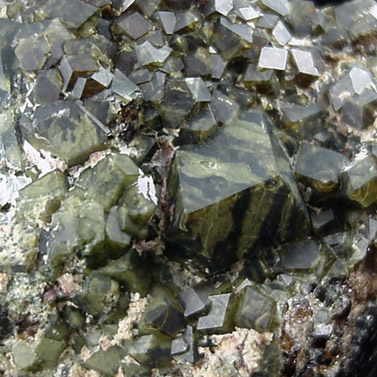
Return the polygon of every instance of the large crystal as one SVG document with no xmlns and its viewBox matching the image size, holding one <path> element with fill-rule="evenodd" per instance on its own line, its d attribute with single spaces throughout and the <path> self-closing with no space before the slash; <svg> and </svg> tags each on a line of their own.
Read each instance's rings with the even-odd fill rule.
<svg viewBox="0 0 377 377">
<path fill-rule="evenodd" d="M 26 123 L 22 128 L 23 135 L 34 147 L 48 150 L 67 161 L 68 165 L 73 165 L 86 160 L 89 154 L 103 148 L 103 145 L 107 138 L 107 130 L 81 103 L 71 100 L 59 101 L 39 107 L 35 112 L 33 124 Z"/>
<path fill-rule="evenodd" d="M 172 197 L 176 198 L 174 223 L 172 225 L 170 239 L 179 249 L 199 253 L 218 264 L 223 265 L 243 256 L 247 252 L 255 252 L 260 247 L 269 245 L 298 236 L 306 232 L 307 217 L 302 200 L 291 174 L 288 160 L 277 139 L 252 119 L 236 120 L 219 130 L 205 145 L 183 147 L 176 153 L 170 185 Z M 300 218 L 300 226 L 296 228 L 297 218 Z"/>
</svg>

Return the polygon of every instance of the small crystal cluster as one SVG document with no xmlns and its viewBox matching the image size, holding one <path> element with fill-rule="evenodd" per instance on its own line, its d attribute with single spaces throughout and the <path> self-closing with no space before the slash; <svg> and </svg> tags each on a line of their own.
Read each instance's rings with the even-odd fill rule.
<svg viewBox="0 0 377 377">
<path fill-rule="evenodd" d="M 372 365 L 376 358 L 374 342 L 362 325 L 373 317 L 377 293 L 376 264 L 377 224 L 377 141 L 375 114 L 377 107 L 376 57 L 377 5 L 373 0 L 356 0 L 319 9 L 311 1 L 295 0 L 40 0 L 14 0 L 0 5 L 0 375 L 53 377 L 64 376 L 250 376 L 351 376 L 359 358 Z M 222 341 L 233 346 L 222 359 Z"/>
</svg>

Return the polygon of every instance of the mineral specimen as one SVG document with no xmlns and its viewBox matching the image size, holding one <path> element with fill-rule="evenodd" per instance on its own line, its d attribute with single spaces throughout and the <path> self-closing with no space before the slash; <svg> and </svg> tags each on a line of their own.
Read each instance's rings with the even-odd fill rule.
<svg viewBox="0 0 377 377">
<path fill-rule="evenodd" d="M 150 376 L 214 377 L 230 376 L 371 377 L 375 375 L 376 347 L 377 258 L 377 138 L 375 116 L 377 105 L 376 56 L 377 6 L 373 0 L 354 0 L 319 6 L 320 1 L 298 0 L 41 0 L 0 1 L 0 375 L 6 377 Z"/>
</svg>

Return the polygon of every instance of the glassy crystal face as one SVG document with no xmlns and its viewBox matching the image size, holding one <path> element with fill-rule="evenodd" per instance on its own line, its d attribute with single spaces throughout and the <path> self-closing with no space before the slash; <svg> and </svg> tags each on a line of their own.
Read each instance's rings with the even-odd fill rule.
<svg viewBox="0 0 377 377">
<path fill-rule="evenodd" d="M 253 328 L 263 331 L 272 325 L 276 303 L 256 288 L 248 286 L 244 289 L 239 307 L 235 317 L 236 325 L 240 327 Z"/>
<path fill-rule="evenodd" d="M 261 0 L 260 3 L 264 6 L 283 16 L 286 16 L 290 11 L 290 5 L 288 1 L 289 0 L 280 0 L 276 1 L 268 0 Z"/>
<path fill-rule="evenodd" d="M 171 189 L 176 200 L 174 226 L 171 238 L 183 249 L 199 252 L 207 258 L 219 263 L 225 263 L 240 258 L 249 251 L 255 251 L 260 247 L 270 246 L 278 242 L 299 236 L 303 231 L 307 222 L 305 208 L 291 175 L 288 161 L 277 140 L 260 125 L 251 121 L 238 119 L 219 130 L 205 145 L 184 147 L 177 151 L 174 162 Z M 298 215 L 303 220 L 299 229 L 289 225 Z"/>
<path fill-rule="evenodd" d="M 34 120 L 32 124 L 26 123 L 22 128 L 23 135 L 30 143 L 37 148 L 45 148 L 64 160 L 71 166 L 86 160 L 91 153 L 103 148 L 103 145 L 107 138 L 107 128 L 103 125 L 78 102 L 72 100 L 67 101 L 59 101 L 39 107 L 34 115 Z M 36 138 L 34 133 L 38 133 L 40 137 Z"/>
<path fill-rule="evenodd" d="M 362 160 L 358 161 L 350 168 L 343 173 L 344 187 L 344 192 L 347 197 L 365 207 L 369 206 L 376 201 L 376 190 L 377 168 L 375 159 L 370 156 L 368 156 Z"/>
<path fill-rule="evenodd" d="M 283 46 L 287 44 L 291 38 L 291 35 L 287 28 L 283 22 L 279 21 L 275 26 L 272 32 L 272 34 L 275 39 L 279 45 Z"/>
<path fill-rule="evenodd" d="M 306 143 L 302 143 L 297 156 L 297 160 L 295 168 L 295 173 L 298 180 L 302 182 L 307 186 L 310 186 L 313 191 L 312 194 L 312 200 L 314 201 L 318 200 L 322 201 L 327 200 L 336 194 L 340 185 L 340 173 L 346 165 L 347 160 L 340 154 L 336 152 L 317 146 Z"/>
<path fill-rule="evenodd" d="M 261 52 L 258 65 L 259 68 L 279 70 L 285 70 L 287 59 L 288 54 L 287 50 L 280 48 L 268 47 L 264 47 Z"/>
<path fill-rule="evenodd" d="M 294 59 L 298 69 L 300 73 L 317 76 L 319 75 L 318 69 L 314 66 L 313 58 L 311 53 L 306 51 L 298 50 L 291 50 L 291 53 Z"/>
<path fill-rule="evenodd" d="M 343 105 L 342 114 L 342 118 L 344 122 L 355 128 L 360 129 L 365 128 L 371 125 L 374 121 L 374 113 L 376 108 L 377 102 L 377 94 L 374 90 L 366 89 L 360 94 L 356 94 L 347 98 Z"/>
<path fill-rule="evenodd" d="M 150 367 L 162 367 L 168 364 L 170 360 L 171 338 L 165 335 L 145 335 L 138 338 L 131 347 L 130 351 L 130 355 L 137 361 L 143 365 Z"/>
<path fill-rule="evenodd" d="M 62 87 L 62 82 L 59 75 L 58 71 L 54 69 L 46 70 L 39 73 L 36 83 L 35 90 L 36 102 L 41 103 L 41 104 L 54 102 L 58 100 Z"/>
<path fill-rule="evenodd" d="M 147 33 L 152 30 L 152 24 L 138 12 L 132 12 L 126 14 L 116 21 L 116 25 L 120 30 L 133 39 L 137 39 L 141 37 Z"/>
</svg>

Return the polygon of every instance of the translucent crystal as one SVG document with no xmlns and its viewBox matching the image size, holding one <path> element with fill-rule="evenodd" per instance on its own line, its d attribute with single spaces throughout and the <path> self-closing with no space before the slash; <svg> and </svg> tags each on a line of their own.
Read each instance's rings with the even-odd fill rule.
<svg viewBox="0 0 377 377">
<path fill-rule="evenodd" d="M 261 14 L 255 8 L 251 3 L 246 0 L 235 0 L 234 2 L 233 0 L 234 7 L 239 17 L 246 21 L 249 21 L 254 19 L 260 17 Z"/>
<path fill-rule="evenodd" d="M 35 71 L 43 68 L 51 49 L 48 40 L 45 36 L 31 36 L 31 37 L 20 40 L 15 50 L 16 55 L 19 61 L 20 61 L 21 67 L 28 71 Z"/>
<path fill-rule="evenodd" d="M 60 92 L 62 88 L 62 82 L 56 69 L 50 69 L 52 70 L 47 70 L 39 72 L 36 83 L 35 90 L 36 101 L 39 103 L 45 103 L 54 102 L 59 99 Z"/>
<path fill-rule="evenodd" d="M 140 257 L 134 249 L 127 251 L 126 255 L 110 262 L 99 270 L 101 274 L 112 278 L 125 286 L 129 292 L 137 292 L 144 296 L 147 294 L 151 283 L 152 277 L 150 273 L 148 265 L 144 258 Z"/>
<path fill-rule="evenodd" d="M 288 0 L 260 0 L 261 5 L 262 4 L 266 7 L 274 11 L 282 16 L 285 16 L 289 14 L 290 10 L 290 6 Z"/>
<path fill-rule="evenodd" d="M 197 142 L 202 141 L 214 133 L 217 128 L 217 122 L 210 106 L 209 106 L 204 110 L 202 111 L 182 125 L 181 132 L 182 137 L 184 142 L 189 144 Z"/>
<path fill-rule="evenodd" d="M 268 47 L 263 47 L 260 56 L 258 64 L 259 68 L 271 69 L 278 70 L 285 70 L 287 62 L 288 51 L 284 49 L 280 48 Z"/>
<path fill-rule="evenodd" d="M 88 54 L 83 54 L 81 55 L 64 56 L 60 64 L 59 69 L 64 81 L 63 91 L 70 90 L 73 86 L 78 77 L 86 77 L 95 72 L 99 70 L 98 64 L 92 56 Z"/>
<path fill-rule="evenodd" d="M 172 342 L 171 351 L 171 355 L 178 355 L 188 351 L 189 350 L 189 346 L 186 340 L 182 335 L 181 337 L 175 338 Z"/>
<path fill-rule="evenodd" d="M 278 22 L 275 26 L 272 31 L 272 34 L 280 46 L 283 46 L 287 44 L 290 40 L 292 36 L 285 25 L 282 21 L 278 21 Z"/>
<path fill-rule="evenodd" d="M 240 303 L 237 311 L 235 315 L 235 322 L 237 326 L 256 329 L 258 331 L 264 331 L 269 330 L 274 321 L 274 317 L 276 309 L 276 302 L 264 294 L 256 287 L 249 286 L 243 289 Z"/>
<path fill-rule="evenodd" d="M 165 84 L 164 95 L 163 99 L 157 106 L 158 109 L 163 120 L 167 127 L 173 128 L 177 128 L 184 120 L 189 114 L 195 103 L 195 101 L 187 85 L 179 80 L 170 80 Z"/>
<path fill-rule="evenodd" d="M 346 74 L 339 79 L 334 85 L 330 87 L 329 91 L 329 95 L 332 102 L 333 106 L 336 111 L 342 108 L 344 102 L 347 98 L 356 94 L 361 94 L 365 89 L 369 89 L 376 90 L 376 84 L 369 71 L 364 69 L 360 66 L 356 65 Z"/>
<path fill-rule="evenodd" d="M 180 352 L 179 358 L 180 358 L 194 364 L 199 360 L 200 356 L 198 352 L 198 348 L 197 341 L 193 328 L 191 325 L 187 325 L 187 326 L 183 335 L 182 338 L 187 346 L 188 349 L 182 352 Z M 172 349 L 173 347 L 174 340 L 172 343 Z"/>
<path fill-rule="evenodd" d="M 311 1 L 291 0 L 290 2 L 291 12 L 288 17 L 288 21 L 295 33 L 295 35 L 302 37 L 310 35 L 312 31 L 315 27 L 319 20 L 318 21 L 319 16 L 314 5 Z"/>
<path fill-rule="evenodd" d="M 297 104 L 281 103 L 280 105 L 283 116 L 282 120 L 285 126 L 294 129 L 300 127 L 300 126 L 307 127 L 313 124 L 318 118 L 321 112 L 320 107 L 316 104 L 309 104 L 305 106 Z"/>
<path fill-rule="evenodd" d="M 228 123 L 236 118 L 240 107 L 237 102 L 233 100 L 221 92 L 219 91 L 214 91 L 211 103 L 211 107 L 213 111 L 216 120 L 224 124 Z"/>
<path fill-rule="evenodd" d="M 180 294 L 180 299 L 184 308 L 184 316 L 187 317 L 194 316 L 201 313 L 209 306 L 210 302 L 208 298 L 207 292 L 200 289 L 200 287 L 196 289 L 194 288 L 190 288 L 186 290 Z"/>
<path fill-rule="evenodd" d="M 175 210 L 174 226 L 171 239 L 190 250 L 202 253 L 205 257 L 222 264 L 236 258 L 236 253 L 229 238 L 235 226 L 239 229 L 237 245 L 237 253 L 240 258 L 247 250 L 251 250 L 256 242 L 274 242 L 274 237 L 282 238 L 289 237 L 285 230 L 290 229 L 288 233 L 302 232 L 304 227 L 294 230 L 294 227 L 284 227 L 276 217 L 277 208 L 283 208 L 285 200 L 289 200 L 287 206 L 288 212 L 283 215 L 285 219 L 299 216 L 305 225 L 306 222 L 301 200 L 292 178 L 289 165 L 284 153 L 276 139 L 271 140 L 269 134 L 262 128 L 259 120 L 246 119 L 234 121 L 219 129 L 214 136 L 203 145 L 182 147 L 176 154 L 173 166 L 173 177 L 171 183 L 174 195 L 177 199 Z M 271 224 L 267 226 L 268 207 L 274 202 L 274 216 L 270 218 Z M 234 224 L 233 213 L 241 213 L 235 217 L 241 219 L 241 223 Z M 264 160 L 263 168 L 258 162 Z M 272 185 L 268 183 L 270 179 L 274 179 Z M 270 232 L 274 226 L 273 236 Z M 261 199 L 265 204 L 261 207 Z"/>
<path fill-rule="evenodd" d="M 313 227 L 314 230 L 319 233 L 325 233 L 330 231 L 332 226 L 336 225 L 337 223 L 334 212 L 331 208 L 327 209 L 322 209 L 319 213 L 313 212 L 311 215 L 311 220 Z"/>
<path fill-rule="evenodd" d="M 113 376 L 117 371 L 119 367 L 121 362 L 127 353 L 122 347 L 118 346 L 112 346 L 105 350 L 101 349 L 98 351 L 93 353 L 83 364 L 85 368 L 94 370 L 100 373 L 105 376 Z"/>
<path fill-rule="evenodd" d="M 144 14 L 148 16 L 151 16 L 160 4 L 161 2 L 161 0 L 151 0 L 147 2 L 144 0 L 136 0 L 137 5 L 138 5 Z"/>
<path fill-rule="evenodd" d="M 71 0 L 68 4 L 64 4 L 58 0 L 48 0 L 40 7 L 39 11 L 47 18 L 58 18 L 64 23 L 73 28 L 78 28 L 93 15 L 97 12 L 98 8 L 83 1 L 79 0 Z"/>
<path fill-rule="evenodd" d="M 171 349 L 171 338 L 165 335 L 155 334 L 150 335 L 145 335 L 137 338 L 130 348 L 129 352 L 130 356 L 134 358 L 138 362 L 142 365 L 152 368 L 153 367 L 161 367 L 165 366 L 170 363 L 171 355 L 170 353 Z"/>
<path fill-rule="evenodd" d="M 136 54 L 139 62 L 141 65 L 158 64 L 162 65 L 170 55 L 172 51 L 171 47 L 166 46 L 159 48 L 154 47 L 148 40 L 142 44 L 135 47 Z"/>
<path fill-rule="evenodd" d="M 219 13 L 225 16 L 227 16 L 229 13 L 233 8 L 233 1 L 231 0 L 215 0 L 215 10 Z"/>
<path fill-rule="evenodd" d="M 156 13 L 156 18 L 159 19 L 163 27 L 166 34 L 173 34 L 175 29 L 176 21 L 176 17 L 174 13 L 175 12 L 167 11 L 159 11 L 157 12 Z"/>
<path fill-rule="evenodd" d="M 289 52 L 291 52 L 299 73 L 307 75 L 315 76 L 319 76 L 319 72 L 315 65 L 311 52 L 302 50 L 294 49 L 293 49 Z"/>
<path fill-rule="evenodd" d="M 147 33 L 152 30 L 152 24 L 138 12 L 130 12 L 132 13 L 127 13 L 120 17 L 116 22 L 116 26 L 126 34 L 134 40 L 138 39 Z"/>
<path fill-rule="evenodd" d="M 227 60 L 233 56 L 237 54 L 242 50 L 250 46 L 253 40 L 253 32 L 252 28 L 248 25 L 244 24 L 239 24 L 230 22 L 227 18 L 221 16 L 215 25 L 214 31 L 212 35 L 211 43 L 218 49 L 222 57 Z"/>
<path fill-rule="evenodd" d="M 245 73 L 244 78 L 244 82 L 247 86 L 249 88 L 256 86 L 258 90 L 262 93 L 270 94 L 274 96 L 278 96 L 280 90 L 278 81 L 276 76 L 273 70 L 258 70 L 254 64 L 249 64 Z"/>
<path fill-rule="evenodd" d="M 345 99 L 342 110 L 342 120 L 348 124 L 358 129 L 362 129 L 367 127 L 374 123 L 375 118 L 374 114 L 377 104 L 377 93 L 373 90 L 365 89 L 360 95 L 356 94 Z"/>
<path fill-rule="evenodd" d="M 208 76 L 211 72 L 211 56 L 207 49 L 203 48 L 199 48 L 193 53 L 188 55 L 184 58 L 185 70 L 187 75 L 192 77 L 197 76 L 203 76 L 201 77 Z"/>
<path fill-rule="evenodd" d="M 269 13 L 263 13 L 263 15 L 258 19 L 257 26 L 260 28 L 273 29 L 276 24 L 279 20 L 279 16 Z"/>
<path fill-rule="evenodd" d="M 164 92 L 164 86 L 166 79 L 166 74 L 162 72 L 158 71 L 153 73 L 153 77 L 151 81 L 147 83 L 143 84 L 140 84 L 140 88 L 144 95 L 144 99 L 147 101 L 158 102 L 162 99 Z"/>
<path fill-rule="evenodd" d="M 108 218 L 106 222 L 106 235 L 108 239 L 109 244 L 112 249 L 116 248 L 120 248 L 124 250 L 130 243 L 131 239 L 130 235 L 124 232 L 126 225 L 127 209 L 122 206 L 115 206 L 111 208 Z"/>
<path fill-rule="evenodd" d="M 354 91 L 356 94 L 360 94 L 367 88 L 376 90 L 375 80 L 371 74 L 371 72 L 361 67 L 355 66 L 357 67 L 352 68 L 349 73 L 349 76 L 351 80 Z"/>
<path fill-rule="evenodd" d="M 200 317 L 198 321 L 197 330 L 202 331 L 211 332 L 209 333 L 218 332 L 225 332 L 232 328 L 233 313 L 231 313 L 231 294 L 220 294 L 218 295 L 208 296 L 211 303 L 210 309 L 208 315 L 203 317 Z"/>
<path fill-rule="evenodd" d="M 288 271 L 307 271 L 313 269 L 318 261 L 320 248 L 320 244 L 315 240 L 310 239 L 308 240 L 299 242 L 291 244 L 285 247 L 281 255 L 281 258 L 284 269 Z"/>
<path fill-rule="evenodd" d="M 297 162 L 295 168 L 296 177 L 303 183 L 309 186 L 313 191 L 311 197 L 313 201 L 323 201 L 335 195 L 340 185 L 340 174 L 347 160 L 339 153 L 308 143 L 302 143 L 297 156 Z"/>
<path fill-rule="evenodd" d="M 0 113 L 0 160 L 6 161 L 6 163 L 15 168 L 21 169 L 23 165 L 23 161 L 22 152 L 19 143 L 19 139 L 17 134 L 17 130 L 13 112 L 10 108 Z"/>
<path fill-rule="evenodd" d="M 149 327 L 155 328 L 168 335 L 173 336 L 185 327 L 185 323 L 181 306 L 176 300 L 172 292 L 164 287 L 156 286 L 151 293 L 153 298 L 147 308 L 144 316 L 147 327 L 146 332 Z"/>
<path fill-rule="evenodd" d="M 34 114 L 34 126 L 31 130 L 25 126 L 22 131 L 26 139 L 37 149 L 42 148 L 49 150 L 57 155 L 61 158 L 66 160 L 69 165 L 73 165 L 86 160 L 90 153 L 102 148 L 103 144 L 107 138 L 106 128 L 91 114 L 81 104 L 70 100 L 65 101 L 59 101 L 39 107 Z M 40 135 L 38 138 L 34 135 L 36 131 Z"/>
<path fill-rule="evenodd" d="M 344 185 L 343 192 L 348 198 L 359 203 L 362 207 L 367 207 L 375 202 L 377 193 L 377 166 L 375 160 L 369 154 L 367 157 L 357 162 L 349 169 L 342 174 L 343 184 Z"/>
<path fill-rule="evenodd" d="M 85 191 L 87 197 L 94 200 L 102 205 L 107 212 L 116 203 L 126 187 L 135 182 L 138 176 L 138 168 L 132 160 L 128 156 L 120 154 L 107 155 L 108 156 L 100 161 L 97 165 L 84 171 L 81 175 L 78 184 L 79 187 Z"/>
<path fill-rule="evenodd" d="M 212 67 L 211 70 L 211 74 L 214 79 L 221 79 L 222 76 L 224 72 L 226 66 L 226 62 L 217 54 L 211 54 L 211 63 Z"/>
<path fill-rule="evenodd" d="M 92 315 L 98 315 L 105 311 L 103 310 L 109 311 L 111 307 L 114 307 L 119 298 L 119 284 L 115 281 L 103 275 L 93 271 L 84 281 L 83 290 L 75 300 L 79 307 L 86 312 Z"/>
<path fill-rule="evenodd" d="M 181 12 L 177 12 L 176 15 L 176 22 L 174 30 L 175 33 L 179 31 L 181 31 L 187 28 L 188 29 L 195 29 L 200 19 L 199 15 L 195 12 L 190 10 L 189 11 Z"/>
<path fill-rule="evenodd" d="M 191 78 L 186 78 L 185 81 L 190 91 L 191 91 L 192 95 L 196 102 L 207 102 L 211 101 L 211 95 L 209 92 L 202 79 L 198 77 L 189 77 Z"/>
</svg>

